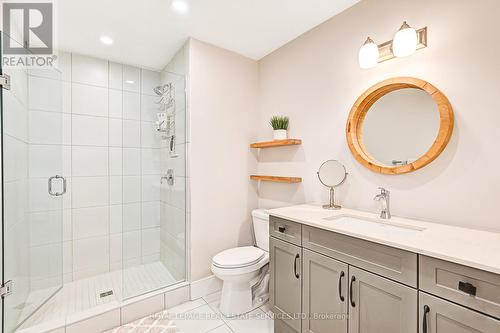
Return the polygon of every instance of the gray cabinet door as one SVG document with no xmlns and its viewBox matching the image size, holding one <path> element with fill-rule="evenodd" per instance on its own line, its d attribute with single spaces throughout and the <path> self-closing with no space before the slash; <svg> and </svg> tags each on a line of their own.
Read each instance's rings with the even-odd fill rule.
<svg viewBox="0 0 500 333">
<path fill-rule="evenodd" d="M 417 314 L 418 302 L 417 290 L 411 288 L 398 283 L 367 272 L 351 266 L 349 268 L 349 292 L 352 297 L 349 298 L 350 313 L 349 330 L 350 333 L 417 333 Z"/>
<path fill-rule="evenodd" d="M 304 317 L 302 323 L 302 333 L 347 333 L 348 325 L 347 315 L 348 289 L 348 265 L 339 261 L 311 251 L 303 248 L 303 309 Z"/>
<path fill-rule="evenodd" d="M 487 316 L 433 296 L 421 292 L 419 293 L 420 307 L 419 311 L 420 323 L 420 333 L 496 333 L 500 332 L 500 321 Z"/>
<path fill-rule="evenodd" d="M 282 321 L 276 321 L 279 325 L 275 324 L 275 333 L 286 332 L 301 332 L 301 301 L 302 263 L 301 248 L 295 245 L 270 237 L 270 267 L 271 271 L 270 290 L 270 300 L 271 308 L 276 317 Z M 284 329 L 285 325 L 289 328 Z"/>
</svg>

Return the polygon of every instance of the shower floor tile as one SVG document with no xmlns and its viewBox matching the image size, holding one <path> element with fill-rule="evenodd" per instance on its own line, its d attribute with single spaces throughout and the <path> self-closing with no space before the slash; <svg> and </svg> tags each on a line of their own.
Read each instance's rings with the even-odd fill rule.
<svg viewBox="0 0 500 333">
<path fill-rule="evenodd" d="M 90 312 L 99 310 L 103 307 L 111 307 L 114 305 L 118 306 L 123 299 L 166 287 L 177 282 L 161 262 L 156 262 L 150 264 L 142 265 L 115 271 L 80 280 L 75 281 L 65 284 L 61 290 L 38 310 L 22 325 L 22 329 L 37 325 L 68 318 L 69 317 L 84 315 Z M 111 295 L 101 297 L 100 293 L 104 293 L 112 291 Z M 30 298 L 28 298 L 26 304 L 30 304 Z"/>
</svg>

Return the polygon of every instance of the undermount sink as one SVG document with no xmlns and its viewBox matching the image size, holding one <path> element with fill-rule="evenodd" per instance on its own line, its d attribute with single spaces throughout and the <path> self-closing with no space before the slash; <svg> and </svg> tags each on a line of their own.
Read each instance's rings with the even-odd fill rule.
<svg viewBox="0 0 500 333">
<path fill-rule="evenodd" d="M 385 221 L 378 219 L 363 218 L 354 216 L 343 215 L 334 216 L 325 218 L 323 220 L 334 221 L 337 227 L 342 227 L 354 230 L 361 230 L 364 232 L 387 232 L 396 233 L 400 235 L 404 234 L 409 235 L 413 234 L 417 234 L 425 230 L 425 228 L 403 224 L 389 220 Z"/>
</svg>

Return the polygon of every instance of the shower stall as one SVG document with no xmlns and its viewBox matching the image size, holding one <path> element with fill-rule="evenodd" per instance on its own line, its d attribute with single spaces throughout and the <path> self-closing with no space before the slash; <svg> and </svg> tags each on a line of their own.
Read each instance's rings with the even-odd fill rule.
<svg viewBox="0 0 500 333">
<path fill-rule="evenodd" d="M 36 327 L 60 327 L 99 310 L 119 307 L 139 296 L 168 289 L 186 281 L 186 116 L 185 77 L 174 73 L 153 71 L 100 60 L 89 60 L 82 55 L 65 54 L 66 65 L 62 72 L 54 69 L 1 68 L 1 75 L 9 81 L 1 88 L 2 208 L 2 329 L 7 333 L 31 329 L 40 332 Z M 105 66 L 106 80 L 102 83 L 82 82 L 81 66 L 87 63 Z M 106 108 L 96 108 L 96 102 L 105 99 Z"/>
</svg>

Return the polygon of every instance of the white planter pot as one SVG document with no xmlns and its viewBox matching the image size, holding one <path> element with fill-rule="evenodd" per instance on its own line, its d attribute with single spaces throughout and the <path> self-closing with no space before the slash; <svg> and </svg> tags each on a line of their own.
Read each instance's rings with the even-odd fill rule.
<svg viewBox="0 0 500 333">
<path fill-rule="evenodd" d="M 281 130 L 274 130 L 273 133 L 273 139 L 276 140 L 286 140 L 287 138 L 287 130 L 279 129 Z"/>
</svg>

